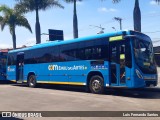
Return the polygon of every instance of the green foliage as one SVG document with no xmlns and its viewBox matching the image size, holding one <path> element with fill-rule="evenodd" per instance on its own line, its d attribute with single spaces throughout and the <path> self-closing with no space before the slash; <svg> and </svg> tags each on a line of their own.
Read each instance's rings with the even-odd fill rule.
<svg viewBox="0 0 160 120">
<path fill-rule="evenodd" d="M 14 9 L 12 9 L 5 5 L 1 5 L 0 8 L 0 12 L 4 15 L 0 16 L 0 22 L 2 32 L 6 25 L 7 25 L 10 27 L 10 31 L 12 35 L 12 29 L 16 27 L 17 26 L 22 26 L 26 28 L 31 32 L 32 32 L 31 28 L 28 21 L 23 14 L 22 14 L 18 12 Z"/>
<path fill-rule="evenodd" d="M 73 0 L 63 0 L 68 3 L 73 3 L 75 1 Z M 79 1 L 80 2 L 84 0 L 75 0 L 78 2 Z"/>
<path fill-rule="evenodd" d="M 19 12 L 15 9 L 12 9 L 5 5 L 1 5 L 0 8 L 0 13 L 2 13 L 2 16 L 0 16 L 0 22 L 1 30 L 3 31 L 6 26 L 9 26 L 10 32 L 12 36 L 13 40 L 14 43 L 16 40 L 15 30 L 16 26 L 20 26 L 24 27 L 30 31 L 31 33 L 32 31 L 30 25 L 28 21 L 23 14 Z M 13 45 L 14 50 L 16 47 L 16 45 L 17 44 Z"/>
<path fill-rule="evenodd" d="M 118 3 L 122 0 L 112 0 L 113 3 Z M 102 0 L 100 1 L 104 1 L 106 0 Z"/>
<path fill-rule="evenodd" d="M 15 0 L 19 2 L 18 3 L 16 6 L 16 10 L 17 9 L 22 12 L 29 12 L 37 10 L 36 9 L 45 11 L 47 9 L 54 7 L 64 8 L 58 1 L 54 0 Z"/>
<path fill-rule="evenodd" d="M 52 7 L 55 7 L 64 8 L 59 2 L 58 0 L 15 0 L 18 2 L 15 8 L 17 8 L 15 9 L 21 13 L 25 13 L 29 12 L 36 11 L 36 22 L 35 26 L 36 36 L 36 42 L 37 44 L 41 43 L 41 31 L 39 19 L 39 10 L 43 10 L 44 11 Z"/>
</svg>

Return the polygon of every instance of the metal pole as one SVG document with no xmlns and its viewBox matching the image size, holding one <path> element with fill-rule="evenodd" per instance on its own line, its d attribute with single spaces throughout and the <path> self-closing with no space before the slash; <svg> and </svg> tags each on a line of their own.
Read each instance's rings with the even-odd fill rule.
<svg viewBox="0 0 160 120">
<path fill-rule="evenodd" d="M 114 19 L 120 23 L 120 30 L 122 30 L 122 18 L 118 17 L 114 17 Z"/>
</svg>

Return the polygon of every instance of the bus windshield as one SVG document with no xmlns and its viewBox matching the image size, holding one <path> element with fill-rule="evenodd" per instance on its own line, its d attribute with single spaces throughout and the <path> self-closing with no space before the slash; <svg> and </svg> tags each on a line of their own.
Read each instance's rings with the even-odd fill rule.
<svg viewBox="0 0 160 120">
<path fill-rule="evenodd" d="M 136 38 L 135 38 L 133 42 L 134 52 L 135 59 L 136 63 L 139 67 L 143 73 L 148 74 L 156 74 L 156 67 L 154 59 L 154 55 L 152 43 L 147 41 Z"/>
</svg>

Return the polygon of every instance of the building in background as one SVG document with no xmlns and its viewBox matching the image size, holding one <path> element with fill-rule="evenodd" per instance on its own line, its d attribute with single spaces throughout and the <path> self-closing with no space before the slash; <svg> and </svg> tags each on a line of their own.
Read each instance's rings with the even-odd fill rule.
<svg viewBox="0 0 160 120">
<path fill-rule="evenodd" d="M 156 46 L 158 47 L 154 47 L 155 59 L 158 66 L 160 67 L 160 46 Z"/>
</svg>

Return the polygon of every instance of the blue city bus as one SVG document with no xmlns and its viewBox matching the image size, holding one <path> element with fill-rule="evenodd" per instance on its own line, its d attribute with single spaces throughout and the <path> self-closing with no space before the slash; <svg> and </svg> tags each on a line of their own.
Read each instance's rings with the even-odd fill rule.
<svg viewBox="0 0 160 120">
<path fill-rule="evenodd" d="M 116 87 L 137 88 L 141 88 L 153 86 L 156 86 L 158 77 L 157 74 L 157 70 L 155 62 L 154 57 L 153 47 L 151 39 L 145 34 L 129 30 L 127 31 L 119 31 L 110 33 L 100 34 L 93 36 L 62 41 L 60 40 L 35 45 L 31 47 L 16 50 L 12 50 L 8 52 L 7 69 L 7 79 L 19 83 L 27 83 L 29 87 L 35 87 L 39 83 L 71 85 L 76 85 L 85 86 L 93 93 L 98 94 L 104 92 L 105 87 Z"/>
<path fill-rule="evenodd" d="M 7 56 L 7 52 L 1 52 L 0 50 L 0 81 L 5 81 L 6 79 L 6 66 Z"/>
</svg>

